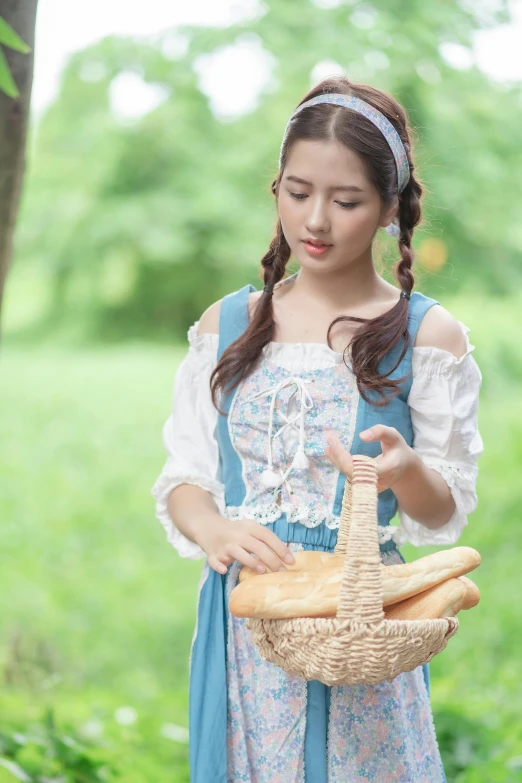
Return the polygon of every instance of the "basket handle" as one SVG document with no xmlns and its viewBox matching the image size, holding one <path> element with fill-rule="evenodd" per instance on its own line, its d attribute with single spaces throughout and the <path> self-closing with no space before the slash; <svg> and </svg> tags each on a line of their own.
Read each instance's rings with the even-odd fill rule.
<svg viewBox="0 0 522 783">
<path fill-rule="evenodd" d="M 334 551 L 335 554 L 344 556 L 346 552 L 352 512 L 352 482 L 350 477 L 346 476 L 342 504 L 337 542 Z"/>
<path fill-rule="evenodd" d="M 378 623 L 384 619 L 382 592 L 381 562 L 378 533 L 377 504 L 378 499 L 377 486 L 377 468 L 375 460 L 363 455 L 354 455 L 352 481 L 346 480 L 336 553 L 344 555 L 343 575 L 337 616 L 338 620 L 352 620 L 367 624 Z"/>
</svg>

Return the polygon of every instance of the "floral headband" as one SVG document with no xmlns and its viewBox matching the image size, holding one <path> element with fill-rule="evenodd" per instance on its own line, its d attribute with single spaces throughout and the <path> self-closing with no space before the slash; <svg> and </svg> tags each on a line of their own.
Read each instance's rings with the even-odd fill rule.
<svg viewBox="0 0 522 783">
<path fill-rule="evenodd" d="M 292 114 L 286 126 L 280 151 L 279 166 L 281 168 L 283 150 L 291 121 L 302 109 L 318 104 L 325 103 L 339 105 L 353 110 L 361 114 L 371 121 L 381 131 L 390 147 L 396 163 L 398 186 L 398 193 L 402 192 L 408 183 L 410 176 L 409 162 L 406 149 L 408 145 L 403 143 L 397 131 L 388 119 L 378 110 L 366 102 L 354 96 L 337 93 L 325 93 L 317 96 L 299 105 Z M 401 233 L 395 218 L 385 229 L 390 235 L 398 237 Z"/>
</svg>

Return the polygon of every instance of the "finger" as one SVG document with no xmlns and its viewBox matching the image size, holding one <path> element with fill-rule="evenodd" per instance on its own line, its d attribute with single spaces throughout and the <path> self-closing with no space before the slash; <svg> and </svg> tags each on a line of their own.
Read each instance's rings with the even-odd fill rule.
<svg viewBox="0 0 522 783">
<path fill-rule="evenodd" d="M 228 548 L 231 555 L 234 559 L 247 566 L 258 573 L 263 573 L 266 571 L 266 567 L 259 559 L 248 552 L 241 546 L 237 544 L 233 544 Z"/>
<path fill-rule="evenodd" d="M 259 539 L 254 538 L 251 544 L 253 554 L 257 556 L 262 563 L 271 571 L 274 572 L 278 571 L 282 568 L 285 568 L 285 563 L 269 546 Z"/>
<path fill-rule="evenodd" d="M 395 428 L 384 425 L 374 425 L 374 426 L 360 433 L 360 437 L 367 442 L 379 441 L 388 445 L 394 445 L 401 437 L 397 430 Z"/>
<path fill-rule="evenodd" d="M 220 562 L 216 555 L 212 554 L 208 558 L 208 563 L 210 567 L 218 573 L 224 575 L 227 571 L 227 566 Z"/>
<path fill-rule="evenodd" d="M 351 478 L 352 475 L 353 461 L 351 454 L 344 448 L 338 436 L 335 432 L 332 431 L 327 434 L 327 441 L 329 445 L 325 448 L 324 453 L 337 468 L 343 473 Z"/>
<path fill-rule="evenodd" d="M 253 532 L 254 537 L 268 545 L 276 554 L 279 557 L 283 564 L 291 564 L 295 562 L 295 559 L 292 553 L 285 543 L 272 531 L 264 527 L 258 522 L 256 528 Z"/>
</svg>

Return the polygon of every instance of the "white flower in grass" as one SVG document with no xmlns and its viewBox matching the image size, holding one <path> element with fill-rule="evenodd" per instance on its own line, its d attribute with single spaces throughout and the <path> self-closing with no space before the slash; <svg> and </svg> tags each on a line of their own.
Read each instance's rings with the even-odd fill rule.
<svg viewBox="0 0 522 783">
<path fill-rule="evenodd" d="M 103 736 L 104 730 L 103 724 L 99 719 L 91 718 L 84 723 L 80 730 L 81 735 L 88 739 L 98 739 Z"/>
<path fill-rule="evenodd" d="M 165 723 L 161 728 L 160 732 L 162 736 L 166 738 L 177 742 L 184 743 L 188 743 L 189 735 L 188 730 L 185 728 L 172 723 Z"/>
<path fill-rule="evenodd" d="M 115 710 L 114 717 L 118 724 L 122 726 L 129 726 L 133 724 L 137 721 L 138 715 L 137 711 L 133 707 L 127 706 L 123 706 Z"/>
<path fill-rule="evenodd" d="M 511 769 L 517 770 L 518 769 L 522 769 L 522 756 L 515 756 L 517 757 L 512 757 L 505 762 L 505 764 L 506 768 Z"/>
</svg>

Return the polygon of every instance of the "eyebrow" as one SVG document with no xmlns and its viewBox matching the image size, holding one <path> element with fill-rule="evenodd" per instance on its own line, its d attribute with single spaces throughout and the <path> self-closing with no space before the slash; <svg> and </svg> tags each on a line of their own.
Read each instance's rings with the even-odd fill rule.
<svg viewBox="0 0 522 783">
<path fill-rule="evenodd" d="M 364 192 L 364 190 L 354 185 L 349 186 L 341 185 L 336 185 L 329 188 L 332 190 L 339 190 L 359 192 Z M 286 181 L 290 181 L 305 185 L 312 186 L 312 183 L 296 176 L 290 175 L 284 178 Z"/>
</svg>

